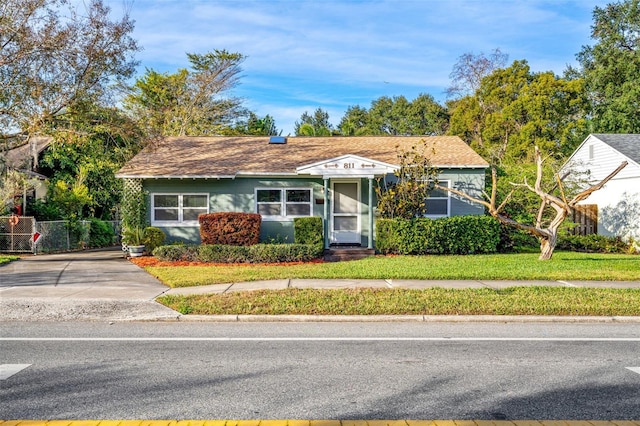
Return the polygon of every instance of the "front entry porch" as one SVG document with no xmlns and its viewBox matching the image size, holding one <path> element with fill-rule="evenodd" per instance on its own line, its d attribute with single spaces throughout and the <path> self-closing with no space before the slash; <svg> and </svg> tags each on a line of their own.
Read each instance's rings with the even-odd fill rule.
<svg viewBox="0 0 640 426">
<path fill-rule="evenodd" d="M 332 262 L 354 260 L 362 259 L 368 257 L 375 255 L 375 249 L 358 246 L 353 245 L 353 246 L 348 245 L 344 246 L 338 245 L 334 245 L 324 250 L 323 259 L 328 262 Z"/>
<path fill-rule="evenodd" d="M 320 176 L 324 180 L 324 191 L 322 203 L 324 207 L 323 215 L 325 259 L 330 260 L 342 260 L 366 257 L 374 254 L 374 214 L 375 202 L 374 193 L 375 179 L 394 173 L 396 166 L 389 164 L 353 155 L 346 155 L 297 168 L 297 174 L 302 175 Z"/>
</svg>

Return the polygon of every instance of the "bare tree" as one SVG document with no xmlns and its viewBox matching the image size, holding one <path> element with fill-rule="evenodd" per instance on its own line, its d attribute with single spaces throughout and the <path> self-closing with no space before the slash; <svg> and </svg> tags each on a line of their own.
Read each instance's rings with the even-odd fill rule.
<svg viewBox="0 0 640 426">
<path fill-rule="evenodd" d="M 458 60 L 454 65 L 450 77 L 452 81 L 451 86 L 447 88 L 446 92 L 449 97 L 461 97 L 474 94 L 480 88 L 482 79 L 490 74 L 497 69 L 504 67 L 508 59 L 508 54 L 502 53 L 500 49 L 496 48 L 487 56 L 483 53 L 476 55 L 470 52 L 461 55 Z"/>
<path fill-rule="evenodd" d="M 540 242 L 540 252 L 539 260 L 550 260 L 557 242 L 558 230 L 560 226 L 575 206 L 581 201 L 585 199 L 592 193 L 600 189 L 629 163 L 623 162 L 610 174 L 598 183 L 580 192 L 568 201 L 560 176 L 556 173 L 556 184 L 551 191 L 542 190 L 543 160 L 540 151 L 536 145 L 535 154 L 537 169 L 535 184 L 531 186 L 525 178 L 524 183 L 511 183 L 515 188 L 504 199 L 500 205 L 496 206 L 497 190 L 497 174 L 496 169 L 492 167 L 492 189 L 490 195 L 483 192 L 485 199 L 476 198 L 453 188 L 436 185 L 438 189 L 445 190 L 476 203 L 481 204 L 487 208 L 490 214 L 503 224 L 520 229 L 536 237 Z M 521 223 L 505 215 L 503 211 L 517 187 L 523 187 L 537 194 L 541 201 L 534 224 Z M 550 207 L 555 213 L 549 221 L 545 221 L 545 213 Z M 558 196 L 551 194 L 555 189 L 559 189 L 560 195 Z"/>
</svg>

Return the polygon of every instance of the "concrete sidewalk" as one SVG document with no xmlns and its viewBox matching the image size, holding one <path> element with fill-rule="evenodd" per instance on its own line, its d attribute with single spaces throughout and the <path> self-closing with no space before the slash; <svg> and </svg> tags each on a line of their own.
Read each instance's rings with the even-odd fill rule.
<svg viewBox="0 0 640 426">
<path fill-rule="evenodd" d="M 491 288 L 495 289 L 518 286 L 640 288 L 640 282 L 600 281 L 505 281 L 479 280 L 475 281 L 459 280 L 361 280 L 341 279 L 331 280 L 297 279 L 245 282 L 185 288 L 169 288 L 136 265 L 125 259 L 119 248 L 23 257 L 19 260 L 0 267 L 0 320 L 20 320 L 25 321 L 48 320 L 160 320 L 188 318 L 154 301 L 160 295 L 218 294 L 263 289 L 311 288 L 330 289 L 368 287 L 375 288 L 407 288 L 416 289 L 437 287 L 446 288 Z M 339 317 L 342 321 L 348 318 Z"/>
<path fill-rule="evenodd" d="M 368 287 L 368 288 L 398 288 L 417 289 L 434 288 L 434 287 L 455 289 L 472 288 L 482 288 L 501 289 L 510 287 L 527 286 L 574 287 L 609 288 L 640 288 L 640 282 L 634 281 L 553 281 L 531 280 L 527 281 L 507 280 L 375 280 L 337 279 L 329 280 L 307 279 L 284 279 L 282 280 L 256 281 L 192 287 L 172 288 L 166 291 L 166 295 L 222 294 L 232 292 L 258 290 L 279 290 L 293 288 L 342 289 Z"/>
</svg>

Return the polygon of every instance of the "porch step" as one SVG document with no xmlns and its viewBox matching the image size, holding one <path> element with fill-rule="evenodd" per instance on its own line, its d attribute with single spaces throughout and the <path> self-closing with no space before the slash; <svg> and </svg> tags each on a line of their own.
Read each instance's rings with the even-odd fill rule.
<svg viewBox="0 0 640 426">
<path fill-rule="evenodd" d="M 323 257 L 325 261 L 332 262 L 344 261 L 362 259 L 371 256 L 375 255 L 375 249 L 370 249 L 362 247 L 333 247 L 324 250 Z"/>
</svg>

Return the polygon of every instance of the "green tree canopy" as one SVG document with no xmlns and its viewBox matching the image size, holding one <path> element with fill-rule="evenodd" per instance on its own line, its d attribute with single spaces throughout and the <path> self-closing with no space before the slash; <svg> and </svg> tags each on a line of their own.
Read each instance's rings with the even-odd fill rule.
<svg viewBox="0 0 640 426">
<path fill-rule="evenodd" d="M 594 132 L 636 133 L 640 131 L 640 0 L 627 0 L 609 4 L 604 7 L 596 6 L 593 13 L 592 38 L 596 43 L 592 46 L 584 46 L 577 57 L 581 67 L 579 71 L 569 69 L 569 72 L 578 72 L 585 80 L 586 91 L 589 98 Z"/>
<path fill-rule="evenodd" d="M 41 172 L 50 177 L 51 185 L 47 203 L 57 204 L 64 199 L 64 188 L 86 188 L 91 201 L 83 204 L 80 210 L 74 208 L 73 213 L 76 218 L 93 217 L 104 219 L 114 219 L 116 206 L 120 203 L 120 196 L 122 188 L 122 181 L 115 178 L 115 173 L 141 148 L 142 133 L 131 120 L 116 108 L 104 107 L 93 104 L 77 104 L 70 113 L 75 119 L 67 121 L 64 125 L 51 130 L 54 140 L 44 153 L 39 165 Z M 65 206 L 57 206 L 63 215 L 72 212 Z"/>
<path fill-rule="evenodd" d="M 296 121 L 295 124 L 294 131 L 297 136 L 331 136 L 333 133 L 333 126 L 329 121 L 329 114 L 321 108 L 317 108 L 312 115 L 305 111 L 301 116 L 300 121 Z"/>
<path fill-rule="evenodd" d="M 449 117 L 445 108 L 436 102 L 432 96 L 426 94 L 422 94 L 410 102 L 403 96 L 397 96 L 392 98 L 384 96 L 374 100 L 368 110 L 359 106 L 353 106 L 348 108 L 338 127 L 341 134 L 346 136 L 379 135 L 435 135 L 444 134 L 448 126 Z"/>
<path fill-rule="evenodd" d="M 219 134 L 229 129 L 239 118 L 246 114 L 240 99 L 228 95 L 229 91 L 238 85 L 241 71 L 241 65 L 246 57 L 239 53 L 231 53 L 225 50 L 216 50 L 205 54 L 187 54 L 191 69 L 179 69 L 175 74 L 160 73 L 152 69 L 147 69 L 145 75 L 137 79 L 131 93 L 125 97 L 125 107 L 145 129 L 149 136 L 195 136 Z"/>
<path fill-rule="evenodd" d="M 492 163 L 511 163 L 532 159 L 534 145 L 546 152 L 556 152 L 566 156 L 571 153 L 584 137 L 586 132 L 586 99 L 584 95 L 583 81 L 579 79 L 570 80 L 557 77 L 551 72 L 532 73 L 527 61 L 521 60 L 513 63 L 510 67 L 496 70 L 481 80 L 481 84 L 474 94 L 450 103 L 451 117 L 450 133 L 460 136 L 473 146 Z"/>
<path fill-rule="evenodd" d="M 237 122 L 232 132 L 234 134 L 264 136 L 270 136 L 277 135 L 280 133 L 277 128 L 273 117 L 267 114 L 267 115 L 261 118 L 253 112 L 249 112 L 247 120 L 241 120 Z"/>
</svg>

